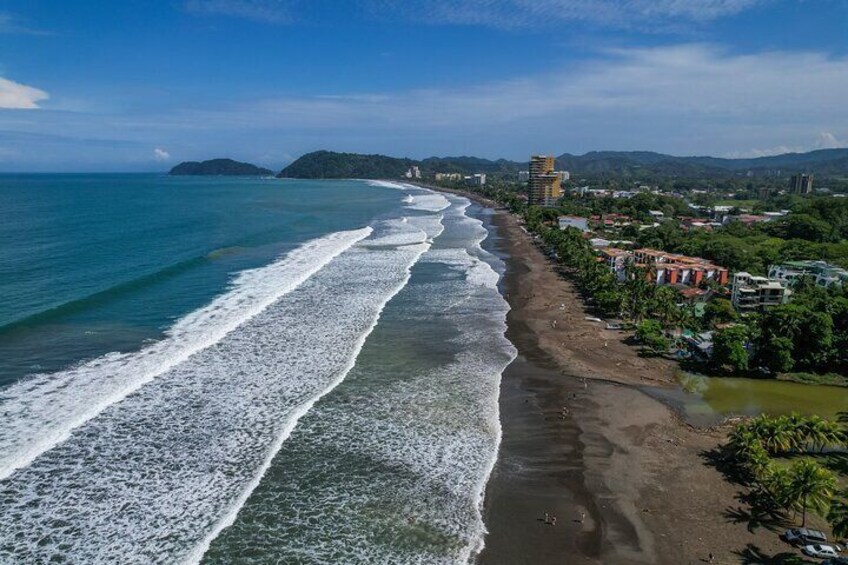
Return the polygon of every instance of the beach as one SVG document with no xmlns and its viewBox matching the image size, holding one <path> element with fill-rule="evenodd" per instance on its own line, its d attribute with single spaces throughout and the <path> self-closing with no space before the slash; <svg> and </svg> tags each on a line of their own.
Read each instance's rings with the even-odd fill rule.
<svg viewBox="0 0 848 565">
<path fill-rule="evenodd" d="M 587 310 L 573 285 L 559 274 L 514 215 L 473 194 L 464 193 L 480 203 L 497 209 L 492 218 L 492 245 L 504 255 L 507 266 L 501 289 L 510 304 L 507 336 L 520 353 L 503 375 L 500 401 L 503 436 L 497 463 L 488 485 L 484 515 L 489 534 L 478 562 L 484 565 L 578 563 L 703 563 L 712 552 L 716 563 L 738 563 L 755 556 L 769 556 L 789 550 L 773 532 L 759 526 L 740 509 L 746 507 L 737 499 L 745 491 L 727 482 L 709 462 L 708 453 L 723 441 L 726 429 L 696 429 L 686 424 L 672 409 L 640 390 L 644 386 L 673 387 L 676 364 L 663 359 L 639 357 L 627 334 L 586 319 L 594 315 Z M 558 518 L 556 525 L 545 524 L 545 513 Z"/>
</svg>

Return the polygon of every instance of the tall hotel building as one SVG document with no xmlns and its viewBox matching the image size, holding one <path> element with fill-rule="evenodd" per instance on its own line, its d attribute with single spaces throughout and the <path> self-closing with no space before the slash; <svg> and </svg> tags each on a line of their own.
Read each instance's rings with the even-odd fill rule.
<svg viewBox="0 0 848 565">
<path fill-rule="evenodd" d="M 561 197 L 561 177 L 555 171 L 555 159 L 553 156 L 533 155 L 530 161 L 528 186 L 529 194 L 529 202 L 532 204 L 546 206 L 552 205 Z"/>
</svg>

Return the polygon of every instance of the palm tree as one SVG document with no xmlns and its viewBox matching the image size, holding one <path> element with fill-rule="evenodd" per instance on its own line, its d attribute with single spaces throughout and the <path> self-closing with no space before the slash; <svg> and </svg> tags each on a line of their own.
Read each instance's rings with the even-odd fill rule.
<svg viewBox="0 0 848 565">
<path fill-rule="evenodd" d="M 828 508 L 837 483 L 833 474 L 828 470 L 809 460 L 802 460 L 790 466 L 786 495 L 787 506 L 802 510 L 802 527 L 806 527 L 806 518 L 807 510 L 811 509 L 822 512 Z"/>
<path fill-rule="evenodd" d="M 843 498 L 832 503 L 827 518 L 832 527 L 834 537 L 839 538 L 843 538 L 848 537 L 848 490 L 842 493 Z"/>
</svg>

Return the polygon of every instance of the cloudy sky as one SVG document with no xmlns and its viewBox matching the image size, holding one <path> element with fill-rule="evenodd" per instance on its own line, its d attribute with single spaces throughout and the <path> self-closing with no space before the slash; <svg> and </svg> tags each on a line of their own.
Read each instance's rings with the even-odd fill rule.
<svg viewBox="0 0 848 565">
<path fill-rule="evenodd" d="M 460 154 L 525 159 L 531 152 L 578 153 L 594 150 L 653 150 L 679 155 L 754 156 L 848 145 L 848 0 L 187 0 L 0 0 L 0 171 L 160 171 L 184 160 L 228 156 L 278 168 L 304 152 L 320 149 L 380 153 L 417 158 Z"/>
</svg>

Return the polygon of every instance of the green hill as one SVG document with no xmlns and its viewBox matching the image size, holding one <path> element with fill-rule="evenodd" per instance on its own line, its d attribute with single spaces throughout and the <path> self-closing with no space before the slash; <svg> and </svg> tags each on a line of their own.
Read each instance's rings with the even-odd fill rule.
<svg viewBox="0 0 848 565">
<path fill-rule="evenodd" d="M 330 179 L 347 178 L 371 179 L 388 178 L 400 178 L 413 165 L 418 163 L 409 159 L 395 158 L 382 155 L 368 155 L 348 153 L 339 153 L 327 151 L 317 151 L 302 156 L 283 169 L 277 176 L 281 178 L 304 178 L 317 179 L 326 178 Z"/>
<path fill-rule="evenodd" d="M 848 176 L 848 149 L 829 149 L 803 153 L 796 153 L 749 159 L 731 159 L 702 156 L 679 157 L 652 152 L 597 151 L 579 155 L 564 154 L 557 157 L 557 168 L 579 175 L 604 175 L 640 178 L 720 178 L 745 174 L 749 171 L 758 176 L 786 176 L 800 172 L 809 172 L 821 176 Z M 469 156 L 449 157 L 430 157 L 419 161 L 382 155 L 370 155 L 317 151 L 302 156 L 281 171 L 278 177 L 303 178 L 345 178 L 386 179 L 401 178 L 411 165 L 419 166 L 425 177 L 437 172 L 469 174 L 480 173 L 511 176 L 520 170 L 527 170 L 529 163 L 502 159 L 491 160 Z"/>
<path fill-rule="evenodd" d="M 231 159 L 222 158 L 199 162 L 195 161 L 184 162 L 172 168 L 169 173 L 171 175 L 202 175 L 225 176 L 266 176 L 274 174 L 271 170 L 256 166 L 248 163 L 238 162 Z"/>
</svg>

